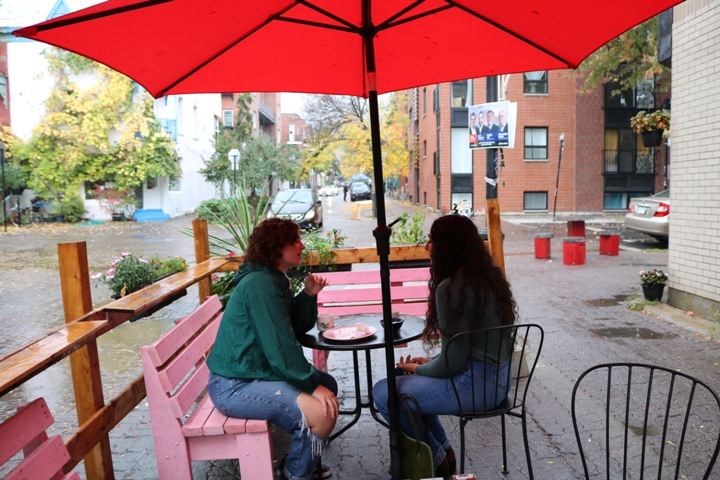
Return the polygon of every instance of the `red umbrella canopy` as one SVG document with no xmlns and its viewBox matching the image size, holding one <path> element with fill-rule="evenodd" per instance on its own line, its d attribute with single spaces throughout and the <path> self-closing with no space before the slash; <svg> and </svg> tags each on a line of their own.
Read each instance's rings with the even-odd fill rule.
<svg viewBox="0 0 720 480">
<path fill-rule="evenodd" d="M 372 87 L 367 71 L 376 71 L 376 92 L 383 93 L 427 84 L 507 73 L 576 67 L 584 58 L 612 38 L 652 16 L 675 5 L 679 0 L 589 1 L 565 0 L 509 0 L 497 1 L 461 0 L 309 0 L 111 0 L 80 11 L 13 32 L 17 35 L 48 43 L 96 60 L 131 77 L 156 97 L 171 94 L 252 91 L 286 91 L 367 96 Z"/>
</svg>

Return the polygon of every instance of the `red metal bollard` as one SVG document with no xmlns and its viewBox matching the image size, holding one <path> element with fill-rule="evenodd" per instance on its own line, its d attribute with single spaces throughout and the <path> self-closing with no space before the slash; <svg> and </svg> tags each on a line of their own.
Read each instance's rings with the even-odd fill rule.
<svg viewBox="0 0 720 480">
<path fill-rule="evenodd" d="M 620 235 L 617 231 L 608 230 L 599 232 L 600 237 L 599 246 L 599 253 L 602 255 L 616 256 L 619 255 L 619 251 Z"/>
<path fill-rule="evenodd" d="M 585 230 L 585 224 L 584 220 L 580 219 L 571 219 L 567 221 L 567 237 L 586 237 Z"/>
<path fill-rule="evenodd" d="M 566 237 L 563 241 L 563 263 L 566 265 L 581 265 L 585 264 L 586 254 L 586 245 L 584 237 Z"/>
<path fill-rule="evenodd" d="M 545 259 L 550 258 L 551 254 L 551 246 L 550 239 L 553 238 L 553 234 L 549 233 L 540 233 L 535 235 L 534 240 L 535 258 L 541 259 Z"/>
</svg>

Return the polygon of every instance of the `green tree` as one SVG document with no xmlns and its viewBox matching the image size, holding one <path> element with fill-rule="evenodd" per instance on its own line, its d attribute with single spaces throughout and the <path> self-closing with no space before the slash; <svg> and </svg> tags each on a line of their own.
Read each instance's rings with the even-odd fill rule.
<svg viewBox="0 0 720 480">
<path fill-rule="evenodd" d="M 617 95 L 624 91 L 632 91 L 638 82 L 660 78 L 669 78 L 669 69 L 658 62 L 658 20 L 656 16 L 613 39 L 584 60 L 577 70 L 586 77 L 581 93 L 589 93 L 605 83 L 618 82 L 619 88 L 613 91 L 613 95 Z M 670 85 L 668 81 L 661 84 L 657 83 L 656 90 L 667 90 Z"/>
<path fill-rule="evenodd" d="M 31 174 L 27 185 L 42 196 L 75 195 L 81 181 L 112 180 L 117 188 L 123 190 L 135 188 L 150 177 L 167 175 L 177 179 L 181 174 L 174 141 L 161 127 L 154 115 L 152 98 L 129 78 L 93 61 L 63 50 L 52 48 L 45 52 L 54 86 L 45 104 L 45 115 L 35 128 L 23 154 L 23 160 Z M 88 88 L 81 88 L 75 81 L 79 75 L 93 75 L 97 81 Z"/>
<path fill-rule="evenodd" d="M 225 181 L 233 182 L 242 176 L 250 188 L 260 188 L 273 172 L 283 180 L 292 180 L 296 175 L 298 152 L 293 148 L 285 146 L 279 147 L 266 135 L 262 133 L 257 137 L 252 136 L 252 113 L 251 108 L 252 98 L 249 93 L 240 94 L 236 103 L 237 109 L 236 121 L 233 128 L 222 128 L 219 134 L 215 136 L 213 157 L 204 161 L 205 167 L 199 171 L 208 181 L 214 183 L 219 190 Z M 241 151 L 237 168 L 237 172 L 233 172 L 233 167 L 227 155 L 234 147 Z"/>
</svg>

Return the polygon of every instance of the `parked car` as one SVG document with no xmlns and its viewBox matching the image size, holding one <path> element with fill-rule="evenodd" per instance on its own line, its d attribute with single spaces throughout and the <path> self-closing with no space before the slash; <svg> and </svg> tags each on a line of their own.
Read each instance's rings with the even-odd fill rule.
<svg viewBox="0 0 720 480">
<path fill-rule="evenodd" d="M 368 185 L 362 182 L 353 182 L 350 187 L 351 201 L 362 200 L 364 199 L 367 200 L 371 199 L 371 193 Z"/>
<path fill-rule="evenodd" d="M 278 192 L 269 209 L 267 215 L 268 218 L 275 217 L 288 218 L 299 224 L 302 229 L 314 229 L 322 227 L 323 221 L 323 214 L 321 200 L 315 196 L 312 190 L 308 189 L 291 189 L 287 190 L 282 190 Z"/>
<path fill-rule="evenodd" d="M 666 241 L 669 236 L 669 232 L 670 194 L 669 189 L 648 197 L 640 197 L 631 199 L 629 207 L 629 212 L 625 218 L 625 225 L 627 228 L 647 234 L 661 241 Z"/>
<path fill-rule="evenodd" d="M 318 194 L 320 196 L 334 196 L 338 194 L 339 193 L 339 189 L 337 186 L 333 185 L 325 185 L 319 189 Z"/>
</svg>

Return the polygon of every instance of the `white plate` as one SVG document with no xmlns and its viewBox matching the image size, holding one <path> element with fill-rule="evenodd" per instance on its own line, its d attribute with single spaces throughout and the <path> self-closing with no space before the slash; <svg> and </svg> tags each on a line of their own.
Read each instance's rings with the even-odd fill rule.
<svg viewBox="0 0 720 480">
<path fill-rule="evenodd" d="M 335 341 L 353 341 L 358 340 L 372 336 L 377 332 L 377 328 L 367 325 L 368 333 L 358 333 L 357 326 L 353 325 L 354 326 L 348 326 L 336 327 L 325 331 L 321 334 L 327 339 Z"/>
</svg>

